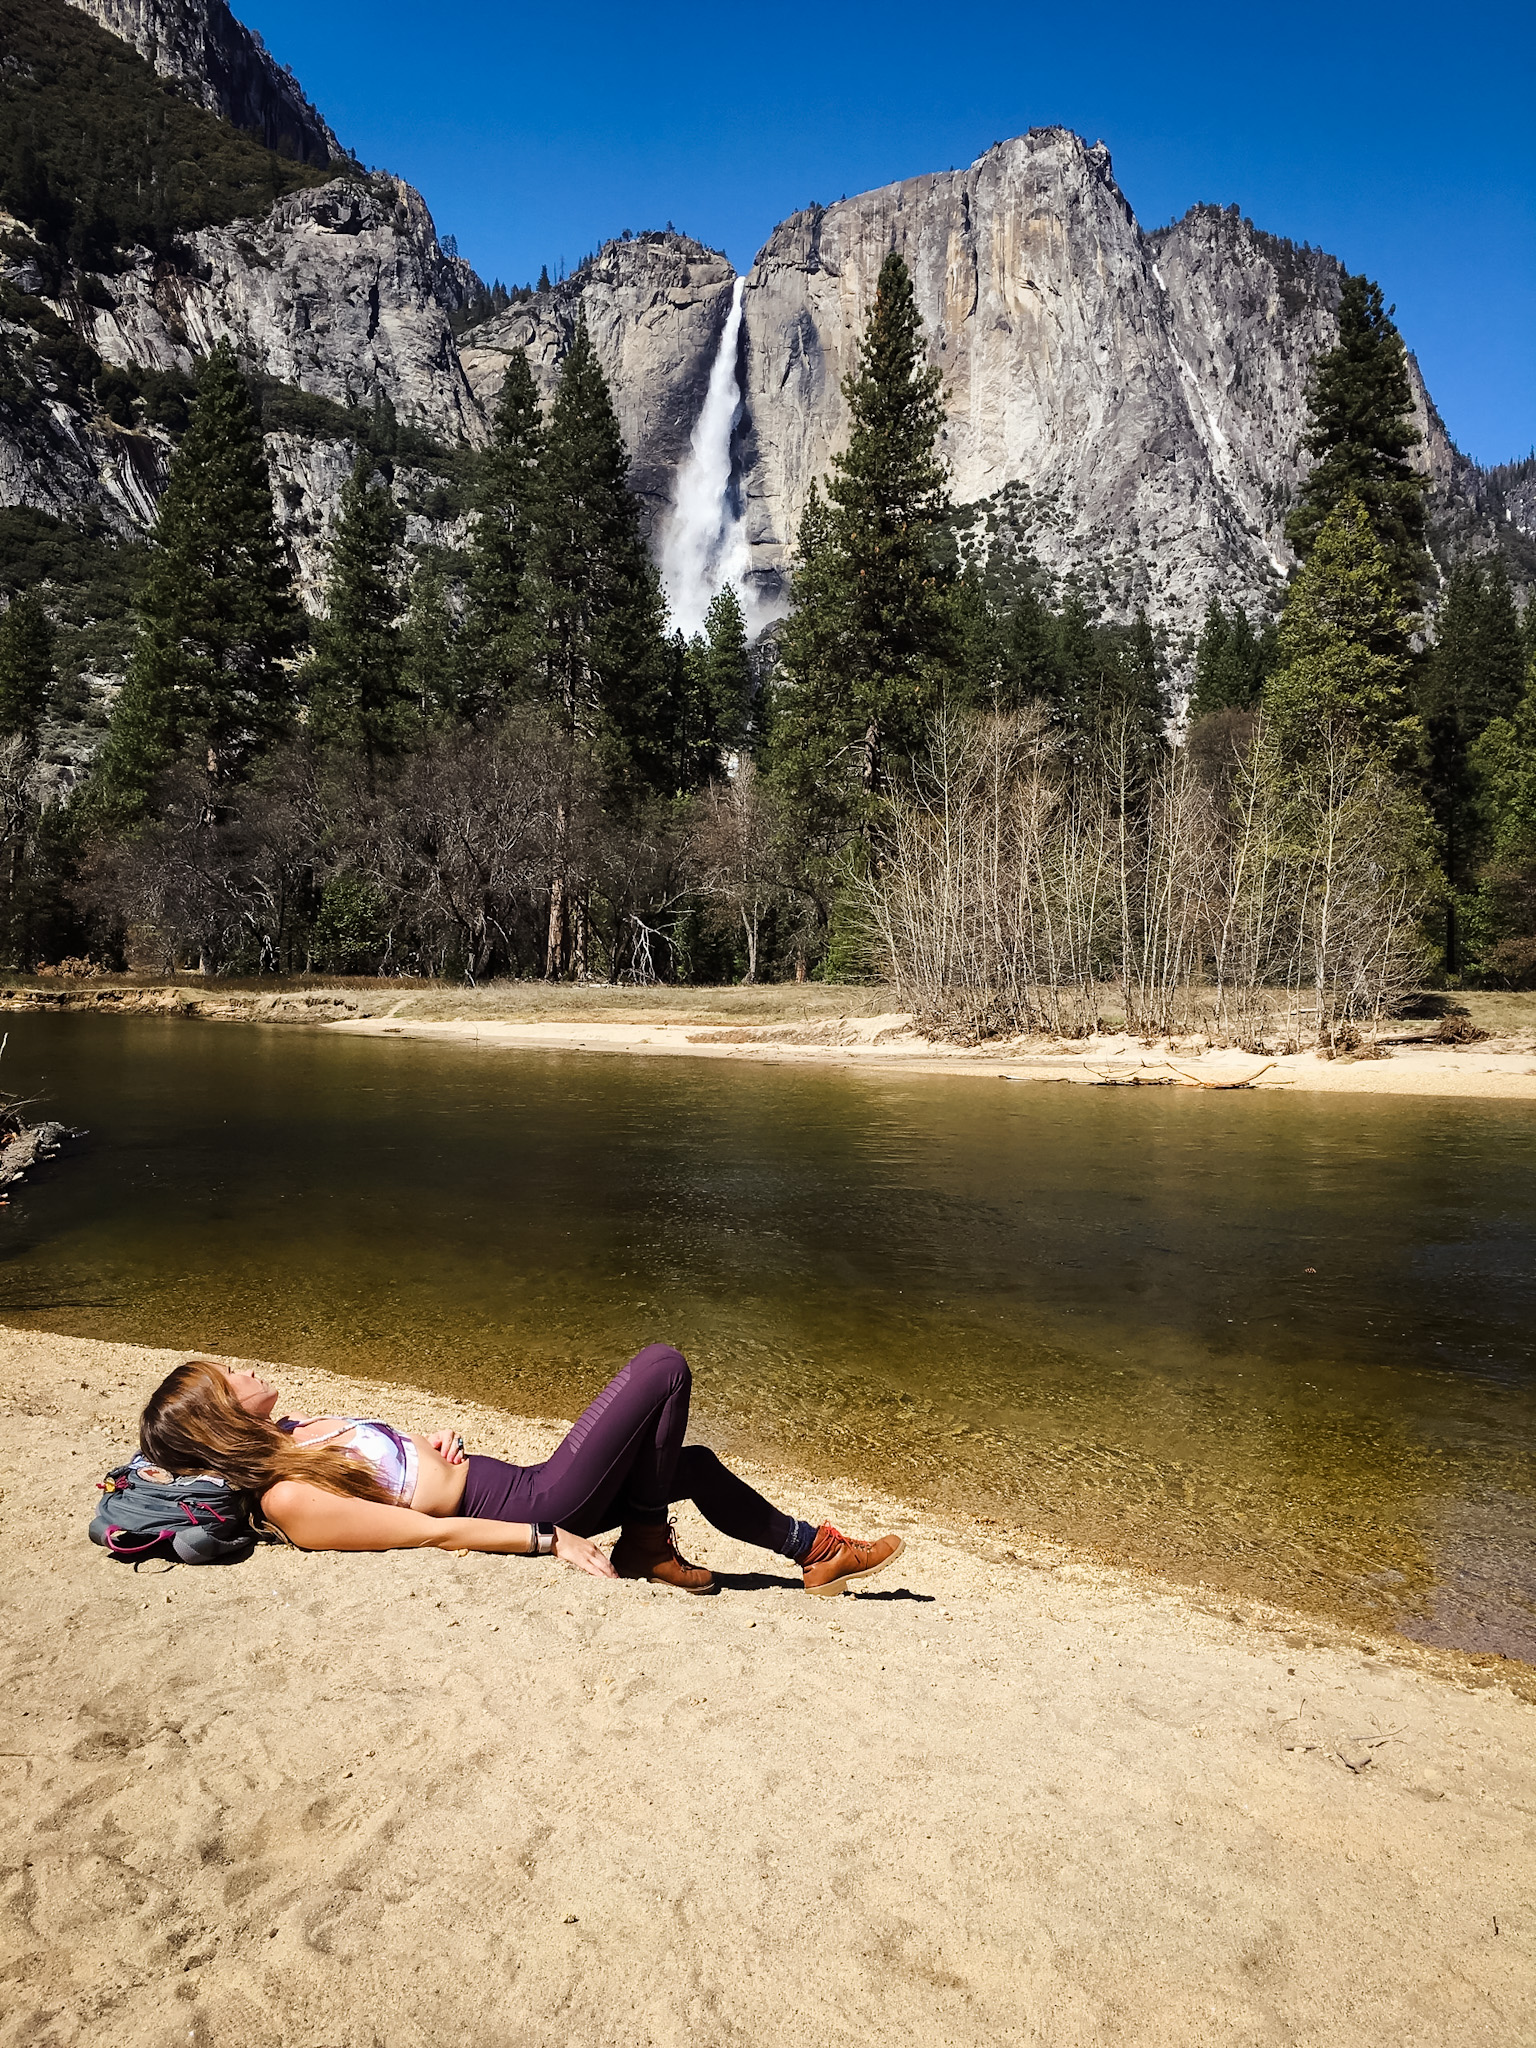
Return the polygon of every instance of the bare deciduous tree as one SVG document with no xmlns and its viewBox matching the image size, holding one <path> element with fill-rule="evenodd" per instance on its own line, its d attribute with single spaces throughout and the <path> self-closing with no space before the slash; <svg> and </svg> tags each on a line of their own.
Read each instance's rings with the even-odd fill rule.
<svg viewBox="0 0 1536 2048">
<path fill-rule="evenodd" d="M 763 921 L 786 897 L 782 809 L 770 787 L 749 759 L 742 759 L 734 778 L 713 784 L 695 801 L 691 834 L 692 871 L 696 888 L 733 926 L 739 921 L 747 952 L 746 983 L 756 982 Z"/>
<path fill-rule="evenodd" d="M 898 992 L 919 1017 L 962 1039 L 1027 1029 L 1074 1034 L 1092 1027 L 1105 984 L 1116 985 L 1128 1028 L 1149 1035 L 1196 1030 L 1255 1044 L 1267 1033 L 1332 1040 L 1344 1025 L 1378 1021 L 1402 1003 L 1426 966 L 1421 931 L 1430 874 L 1420 808 L 1390 772 L 1342 728 L 1320 734 L 1306 770 L 1283 772 L 1257 720 L 1238 734 L 1233 760 L 1215 766 L 1171 749 L 1149 772 L 1138 767 L 1127 735 L 1109 729 L 1092 759 L 1072 764 L 1055 745 L 1043 707 L 1000 718 L 942 715 L 912 790 L 886 803 L 884 852 L 861 887 L 866 910 Z"/>
</svg>

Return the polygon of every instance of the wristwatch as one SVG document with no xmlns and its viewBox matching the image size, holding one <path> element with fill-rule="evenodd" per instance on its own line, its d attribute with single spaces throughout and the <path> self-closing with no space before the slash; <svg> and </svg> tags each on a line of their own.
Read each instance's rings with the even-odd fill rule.
<svg viewBox="0 0 1536 2048">
<path fill-rule="evenodd" d="M 552 1555 L 554 1551 L 556 1529 L 554 1523 L 547 1521 L 541 1521 L 534 1525 L 534 1544 L 533 1555 Z"/>
</svg>

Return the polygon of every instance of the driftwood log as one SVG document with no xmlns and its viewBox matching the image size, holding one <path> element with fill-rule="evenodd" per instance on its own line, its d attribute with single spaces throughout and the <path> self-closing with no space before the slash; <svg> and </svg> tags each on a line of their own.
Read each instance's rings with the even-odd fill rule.
<svg viewBox="0 0 1536 2048">
<path fill-rule="evenodd" d="M 55 1156 L 63 1139 L 81 1134 L 58 1122 L 49 1121 L 30 1126 L 25 1126 L 0 1140 L 0 1187 L 20 1181 L 33 1166 Z"/>
</svg>

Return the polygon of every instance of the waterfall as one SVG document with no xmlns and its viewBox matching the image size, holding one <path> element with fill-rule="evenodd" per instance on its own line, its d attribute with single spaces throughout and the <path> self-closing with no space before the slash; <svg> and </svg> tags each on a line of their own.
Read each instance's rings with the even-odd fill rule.
<svg viewBox="0 0 1536 2048">
<path fill-rule="evenodd" d="M 750 561 L 744 521 L 732 491 L 732 437 L 743 406 L 737 366 L 745 279 L 738 276 L 711 372 L 704 404 L 692 434 L 689 453 L 678 471 L 672 513 L 662 551 L 661 575 L 673 625 L 690 637 L 701 631 L 708 606 L 722 588 L 734 587 L 753 626 L 757 609 L 745 587 Z"/>
</svg>

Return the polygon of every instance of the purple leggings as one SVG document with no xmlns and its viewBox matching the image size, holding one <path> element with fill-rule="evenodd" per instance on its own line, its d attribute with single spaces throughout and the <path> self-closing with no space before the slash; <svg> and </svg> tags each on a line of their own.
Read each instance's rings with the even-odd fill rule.
<svg viewBox="0 0 1536 2048">
<path fill-rule="evenodd" d="M 628 1520 L 662 1521 L 671 1502 L 689 1498 L 720 1531 L 747 1544 L 782 1552 L 799 1525 L 730 1471 L 704 1446 L 684 1445 L 692 1375 L 680 1351 L 656 1343 L 638 1352 L 588 1407 L 553 1454 L 540 1465 L 520 1468 L 490 1457 L 470 1456 L 461 1513 L 477 1518 L 525 1522 L 549 1521 L 588 1538 Z"/>
</svg>

